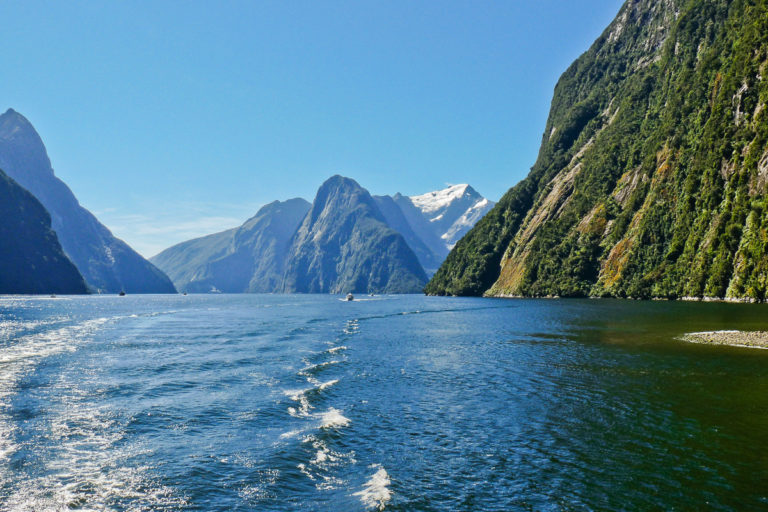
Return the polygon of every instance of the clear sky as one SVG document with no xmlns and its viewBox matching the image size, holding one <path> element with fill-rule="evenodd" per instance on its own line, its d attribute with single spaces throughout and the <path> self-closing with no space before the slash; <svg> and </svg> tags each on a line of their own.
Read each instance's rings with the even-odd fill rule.
<svg viewBox="0 0 768 512">
<path fill-rule="evenodd" d="M 0 109 L 14 108 L 28 118 L 42 135 L 57 175 L 71 187 L 77 198 L 117 235 L 147 257 L 183 240 L 239 225 L 265 203 L 299 196 L 311 201 L 318 186 L 333 173 L 352 177 L 374 194 L 418 194 L 456 183 L 468 183 L 493 201 L 526 175 L 536 156 L 556 80 L 569 64 L 589 47 L 616 14 L 622 0 L 582 0 L 428 1 L 424 0 L 276 1 L 8 1 L 2 2 Z"/>
</svg>

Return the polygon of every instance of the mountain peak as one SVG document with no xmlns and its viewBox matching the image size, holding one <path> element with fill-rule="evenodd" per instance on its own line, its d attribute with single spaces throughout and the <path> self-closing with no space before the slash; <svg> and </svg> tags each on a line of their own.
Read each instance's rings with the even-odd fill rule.
<svg viewBox="0 0 768 512">
<path fill-rule="evenodd" d="M 10 107 L 5 113 L 0 116 L 0 138 L 7 139 L 13 139 L 32 138 L 31 142 L 43 144 L 38 134 L 29 120 L 21 114 Z"/>
<path fill-rule="evenodd" d="M 426 214 L 432 213 L 447 207 L 459 199 L 483 199 L 469 184 L 456 184 L 440 190 L 429 192 L 425 194 L 409 197 L 412 203 Z"/>
<path fill-rule="evenodd" d="M 337 174 L 327 179 L 321 186 L 320 189 L 342 188 L 349 189 L 363 189 L 354 179 L 343 176 Z"/>
</svg>

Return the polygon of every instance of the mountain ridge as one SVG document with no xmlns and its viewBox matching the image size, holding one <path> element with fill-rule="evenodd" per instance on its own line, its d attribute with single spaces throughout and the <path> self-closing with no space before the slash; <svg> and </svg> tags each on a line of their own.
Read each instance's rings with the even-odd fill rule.
<svg viewBox="0 0 768 512">
<path fill-rule="evenodd" d="M 353 288 L 359 292 L 381 292 L 387 290 L 421 291 L 421 272 L 431 275 L 437 268 L 448 251 L 444 240 L 439 239 L 442 231 L 429 223 L 429 219 L 404 196 L 373 196 L 352 179 L 336 175 L 322 184 L 312 205 L 300 198 L 283 203 L 277 201 L 264 206 L 257 215 L 239 227 L 177 244 L 152 257 L 151 261 L 166 272 L 180 290 L 199 293 L 214 290 L 237 293 L 246 292 L 283 292 Z M 253 267 L 263 265 L 274 269 L 283 269 L 298 253 L 289 254 L 288 244 L 292 243 L 305 219 L 295 216 L 287 225 L 280 245 L 283 249 L 273 254 L 267 254 L 259 250 L 249 250 L 244 247 L 251 238 L 261 236 L 261 223 L 254 223 L 252 233 L 246 227 L 257 218 L 271 219 L 270 206 L 285 204 L 291 201 L 303 202 L 308 224 L 312 225 L 326 218 L 335 218 L 340 227 L 348 230 L 343 242 L 334 239 L 333 244 L 344 245 L 350 241 L 353 231 L 359 239 L 360 231 L 350 229 L 356 222 L 345 223 L 358 214 L 368 219 L 363 223 L 380 239 L 388 241 L 379 247 L 384 259 L 392 263 L 392 269 L 410 269 L 400 273 L 403 282 L 409 282 L 408 286 L 389 286 L 383 276 L 386 272 L 379 269 L 382 275 L 360 284 L 353 284 L 354 279 L 344 281 L 347 285 L 329 284 L 337 279 L 333 266 L 308 257 L 302 259 L 302 265 L 292 266 L 290 275 L 283 275 L 276 270 L 268 284 L 258 279 L 249 277 Z M 468 186 L 460 186 L 459 200 L 468 189 L 473 196 L 469 210 L 462 207 L 449 215 L 451 226 L 467 216 L 475 205 L 489 203 Z M 433 250 L 416 234 L 396 198 L 407 204 L 417 222 L 421 223 L 437 249 Z M 349 251 L 337 262 L 341 269 L 349 259 L 360 259 L 362 254 L 374 250 L 358 240 L 357 251 Z M 418 271 L 412 264 L 410 255 L 402 247 L 401 236 L 407 248 L 413 252 L 422 271 Z M 314 271 L 324 275 L 335 275 L 308 284 Z M 304 249 L 316 255 L 325 251 L 321 244 L 311 249 Z M 356 272 L 342 269 L 340 273 L 348 276 Z M 393 229 L 398 236 L 388 232 L 388 228 Z M 386 252 L 396 246 L 392 255 Z M 369 261 L 370 271 L 376 266 Z M 322 231 L 330 232 L 328 224 Z M 436 190 L 436 196 L 444 193 Z M 274 263 L 279 255 L 280 263 Z M 306 226 L 307 233 L 313 229 Z"/>
<path fill-rule="evenodd" d="M 278 291 L 282 285 L 282 276 L 291 238 L 310 207 L 310 203 L 299 198 L 282 201 L 274 201 L 260 208 L 258 212 L 239 227 L 177 244 L 151 258 L 159 267 L 167 270 L 174 283 L 183 291 L 200 293 L 215 290 L 232 293 L 255 292 L 268 293 Z"/>
<path fill-rule="evenodd" d="M 36 197 L 50 214 L 52 225 L 64 250 L 94 291 L 113 293 L 124 291 L 131 293 L 176 293 L 175 289 L 167 276 L 128 246 L 125 242 L 117 238 L 87 210 L 81 206 L 68 186 L 56 177 L 42 139 L 29 121 L 13 109 L 8 109 L 0 118 L 0 167 L 12 178 Z"/>
</svg>

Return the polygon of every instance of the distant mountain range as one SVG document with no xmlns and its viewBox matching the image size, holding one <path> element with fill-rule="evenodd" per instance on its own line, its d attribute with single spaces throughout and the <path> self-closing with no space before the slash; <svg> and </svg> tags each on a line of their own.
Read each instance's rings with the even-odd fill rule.
<svg viewBox="0 0 768 512">
<path fill-rule="evenodd" d="M 241 227 L 178 244 L 153 257 L 151 261 L 169 275 L 178 289 L 190 292 L 221 291 L 225 292 L 384 293 L 420 293 L 429 276 L 440 264 L 452 246 L 493 204 L 467 185 L 460 185 L 419 196 L 373 196 L 352 179 L 334 175 L 321 186 L 312 204 L 300 199 L 269 203 Z"/>
<path fill-rule="evenodd" d="M 406 293 L 420 292 L 427 281 L 427 277 L 417 258 L 401 234 L 389 227 L 371 195 L 352 179 L 334 176 L 320 187 L 312 206 L 292 240 L 282 290 L 286 292 L 325 293 L 367 292 L 384 293 Z"/>
<path fill-rule="evenodd" d="M 419 196 L 373 196 L 354 180 L 336 175 L 321 185 L 312 204 L 301 198 L 267 204 L 240 227 L 178 244 L 147 261 L 116 237 L 87 210 L 80 205 L 68 186 L 55 176 L 43 142 L 29 121 L 11 108 L 0 117 L 0 207 L 6 221 L 0 228 L 0 293 L 176 293 L 176 287 L 186 292 L 273 293 L 419 293 L 459 238 L 494 205 L 467 185 L 458 185 Z"/>
<path fill-rule="evenodd" d="M 29 121 L 19 113 L 10 109 L 0 117 L 0 169 L 32 194 L 50 214 L 51 224 L 66 254 L 85 279 L 91 290 L 95 292 L 116 293 L 120 291 L 131 293 L 176 293 L 173 284 L 165 274 L 133 250 L 124 242 L 118 239 L 87 210 L 81 206 L 69 188 L 55 176 L 43 142 Z"/>
</svg>

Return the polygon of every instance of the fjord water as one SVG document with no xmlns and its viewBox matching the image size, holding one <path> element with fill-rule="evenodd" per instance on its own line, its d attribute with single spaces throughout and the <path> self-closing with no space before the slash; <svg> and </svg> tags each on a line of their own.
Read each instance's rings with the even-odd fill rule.
<svg viewBox="0 0 768 512">
<path fill-rule="evenodd" d="M 768 507 L 768 351 L 689 344 L 677 339 L 682 333 L 703 330 L 768 328 L 767 306 L 629 301 L 457 299 L 410 296 L 375 297 L 349 303 L 327 295 L 203 295 L 54 298 L 5 297 L 0 302 L 0 510 L 364 510 L 425 510 L 740 509 Z"/>
</svg>

